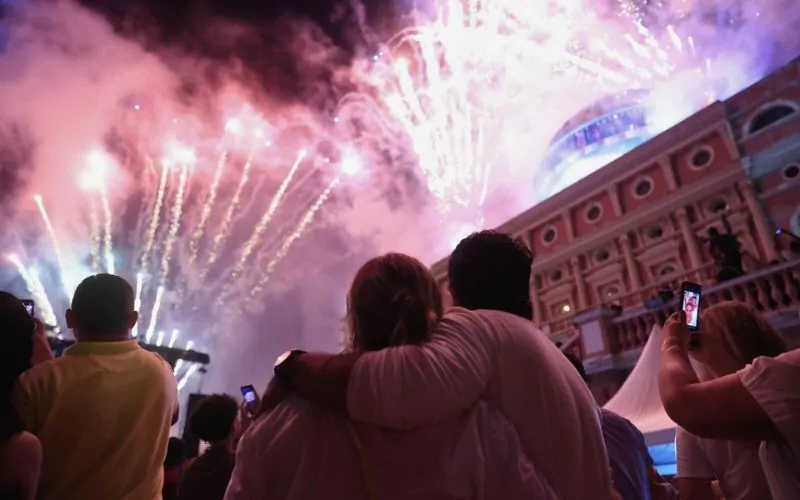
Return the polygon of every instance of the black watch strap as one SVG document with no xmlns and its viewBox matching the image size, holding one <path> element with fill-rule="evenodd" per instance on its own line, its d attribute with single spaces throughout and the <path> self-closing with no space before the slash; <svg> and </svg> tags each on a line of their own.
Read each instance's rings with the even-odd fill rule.
<svg viewBox="0 0 800 500">
<path fill-rule="evenodd" d="M 277 380 L 287 388 L 293 390 L 295 388 L 291 378 L 289 369 L 293 361 L 299 356 L 306 353 L 306 351 L 296 349 L 288 351 L 280 356 L 276 361 L 274 368 L 274 374 Z"/>
</svg>

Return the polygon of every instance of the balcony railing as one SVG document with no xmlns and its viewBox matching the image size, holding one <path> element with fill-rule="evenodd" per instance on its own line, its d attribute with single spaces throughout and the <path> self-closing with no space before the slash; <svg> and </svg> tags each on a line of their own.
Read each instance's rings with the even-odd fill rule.
<svg viewBox="0 0 800 500">
<path fill-rule="evenodd" d="M 716 273 L 716 268 L 713 262 L 696 269 L 680 273 L 673 273 L 660 279 L 649 285 L 644 286 L 633 292 L 615 297 L 611 302 L 601 304 L 606 307 L 612 306 L 612 302 L 618 304 L 625 310 L 643 308 L 646 301 L 657 296 L 661 290 L 670 290 L 675 294 L 680 288 L 680 284 L 685 281 L 690 281 L 705 285 L 714 281 Z M 546 322 L 547 328 L 553 338 L 559 335 L 570 335 L 575 329 L 573 322 L 574 314 L 566 314 Z"/>
<path fill-rule="evenodd" d="M 731 281 L 704 287 L 702 297 L 702 306 L 706 307 L 727 300 L 737 300 L 747 303 L 767 315 L 773 315 L 783 312 L 800 310 L 800 260 L 795 260 L 753 272 Z M 648 309 L 641 307 L 625 311 L 613 320 L 608 337 L 610 352 L 617 353 L 641 347 L 646 343 L 653 326 L 665 322 L 668 316 L 679 309 L 679 300 L 676 298 L 658 308 Z"/>
<path fill-rule="evenodd" d="M 651 284 L 644 286 L 637 290 L 631 293 L 617 297 L 613 300 L 624 309 L 642 307 L 646 301 L 658 296 L 661 291 L 669 290 L 675 293 L 679 290 L 682 282 L 689 281 L 705 285 L 714 281 L 717 270 L 715 263 L 711 262 L 699 268 L 679 273 L 672 273 L 663 277 Z"/>
</svg>

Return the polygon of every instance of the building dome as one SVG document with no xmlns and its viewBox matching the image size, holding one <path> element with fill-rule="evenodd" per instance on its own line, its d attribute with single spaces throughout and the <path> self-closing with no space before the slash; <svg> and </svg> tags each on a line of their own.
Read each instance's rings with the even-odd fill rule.
<svg viewBox="0 0 800 500">
<path fill-rule="evenodd" d="M 540 171 L 544 172 L 544 179 L 537 188 L 540 200 L 553 195 L 638 146 L 649 139 L 654 135 L 648 127 L 645 102 L 650 93 L 645 90 L 630 90 L 606 96 L 583 109 L 564 124 L 552 139 Z"/>
</svg>

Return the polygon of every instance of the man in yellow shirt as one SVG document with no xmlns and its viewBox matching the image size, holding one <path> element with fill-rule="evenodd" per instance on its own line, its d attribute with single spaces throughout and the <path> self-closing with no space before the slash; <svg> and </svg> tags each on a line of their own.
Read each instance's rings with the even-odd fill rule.
<svg viewBox="0 0 800 500">
<path fill-rule="evenodd" d="M 124 279 L 108 274 L 87 277 L 77 288 L 66 316 L 67 325 L 74 333 L 77 342 L 60 358 L 37 365 L 20 377 L 13 398 L 15 407 L 28 430 L 41 439 L 44 454 L 38 500 L 90 500 L 94 499 L 145 500 L 160 499 L 163 479 L 163 466 L 171 425 L 176 421 L 178 405 L 176 381 L 168 364 L 158 356 L 143 349 L 129 334 L 139 315 L 134 309 L 134 291 Z"/>
</svg>

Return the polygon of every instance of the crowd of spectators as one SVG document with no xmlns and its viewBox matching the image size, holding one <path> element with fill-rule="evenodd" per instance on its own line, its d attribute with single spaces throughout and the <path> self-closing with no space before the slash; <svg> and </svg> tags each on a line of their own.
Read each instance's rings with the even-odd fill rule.
<svg viewBox="0 0 800 500">
<path fill-rule="evenodd" d="M 657 383 L 665 410 L 678 426 L 678 475 L 673 485 L 656 472 L 640 431 L 629 421 L 597 406 L 587 386 L 581 363 L 564 355 L 533 323 L 529 285 L 533 258 L 526 245 L 505 234 L 485 230 L 463 239 L 449 259 L 448 280 L 454 307 L 444 310 L 442 293 L 428 269 L 407 255 L 389 254 L 371 259 L 356 273 L 347 296 L 346 350 L 336 355 L 293 350 L 280 357 L 254 414 L 229 395 L 207 396 L 189 416 L 188 425 L 209 447 L 200 457 L 188 461 L 182 442 L 169 436 L 178 414 L 178 389 L 170 365 L 131 339 L 130 332 L 137 320 L 132 287 L 120 277 L 104 274 L 89 277 L 77 287 L 65 319 L 77 342 L 56 360 L 49 351 L 43 327 L 14 296 L 0 292 L 0 499 L 322 499 L 620 499 L 710 498 L 795 500 L 800 498 L 800 350 L 790 351 L 760 313 L 740 303 L 724 303 L 701 312 L 699 341 L 687 328 L 684 312 L 666 321 Z"/>
</svg>

